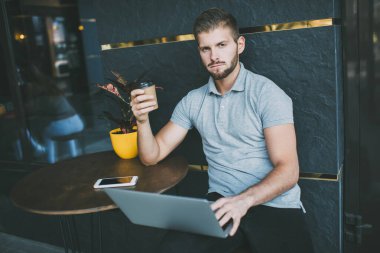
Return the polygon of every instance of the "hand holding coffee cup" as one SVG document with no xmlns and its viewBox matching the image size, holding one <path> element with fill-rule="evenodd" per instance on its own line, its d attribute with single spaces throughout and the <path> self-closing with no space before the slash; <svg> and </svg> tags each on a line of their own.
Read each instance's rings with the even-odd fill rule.
<svg viewBox="0 0 380 253">
<path fill-rule="evenodd" d="M 131 93 L 131 103 L 132 111 L 138 123 L 144 123 L 148 118 L 148 113 L 158 108 L 157 98 L 155 85 L 151 82 L 142 82 L 137 84 L 135 89 Z"/>
<path fill-rule="evenodd" d="M 154 109 L 158 109 L 157 97 L 156 92 L 156 87 L 154 83 L 150 82 L 142 82 L 138 84 L 137 88 L 139 89 L 143 89 L 146 95 L 153 95 L 154 97 L 154 101 L 156 102 L 156 106 L 155 104 Z"/>
</svg>

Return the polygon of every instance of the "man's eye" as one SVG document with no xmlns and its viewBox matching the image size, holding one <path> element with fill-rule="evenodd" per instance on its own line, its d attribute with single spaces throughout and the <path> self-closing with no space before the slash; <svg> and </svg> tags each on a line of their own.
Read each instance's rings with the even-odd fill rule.
<svg viewBox="0 0 380 253">
<path fill-rule="evenodd" d="M 202 48 L 201 50 L 202 52 L 206 52 L 210 49 L 206 48 Z"/>
<path fill-rule="evenodd" d="M 224 47 L 225 45 L 225 43 L 221 43 L 220 45 L 219 43 L 219 47 Z"/>
</svg>

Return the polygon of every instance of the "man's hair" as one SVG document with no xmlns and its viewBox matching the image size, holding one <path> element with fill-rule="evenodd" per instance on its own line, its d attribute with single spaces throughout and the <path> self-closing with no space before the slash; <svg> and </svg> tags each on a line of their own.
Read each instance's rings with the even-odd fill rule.
<svg viewBox="0 0 380 253">
<path fill-rule="evenodd" d="M 198 39 L 198 35 L 203 32 L 208 32 L 213 30 L 221 26 L 224 27 L 230 27 L 232 34 L 234 40 L 237 41 L 239 36 L 239 29 L 235 17 L 230 14 L 222 9 L 218 8 L 210 8 L 199 15 L 196 19 L 193 26 L 193 33 L 196 39 Z"/>
</svg>

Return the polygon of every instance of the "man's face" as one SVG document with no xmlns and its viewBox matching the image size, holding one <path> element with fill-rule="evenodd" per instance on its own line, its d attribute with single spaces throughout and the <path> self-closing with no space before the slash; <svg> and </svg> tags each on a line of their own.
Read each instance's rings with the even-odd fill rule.
<svg viewBox="0 0 380 253">
<path fill-rule="evenodd" d="M 211 75 L 215 80 L 219 80 L 223 79 L 229 75 L 236 67 L 238 63 L 239 59 L 239 55 L 244 49 L 244 38 L 239 36 L 238 42 L 235 42 L 233 38 L 232 33 L 229 27 L 220 26 L 213 30 L 207 32 L 203 32 L 198 34 L 198 42 L 200 55 L 203 63 L 206 68 Z"/>
</svg>

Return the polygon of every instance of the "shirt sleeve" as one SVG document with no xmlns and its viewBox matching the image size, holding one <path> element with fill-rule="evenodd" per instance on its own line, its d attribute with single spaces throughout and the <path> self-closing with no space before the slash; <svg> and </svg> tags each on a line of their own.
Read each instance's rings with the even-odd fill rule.
<svg viewBox="0 0 380 253">
<path fill-rule="evenodd" d="M 262 124 L 264 128 L 285 124 L 294 123 L 293 116 L 293 110 L 292 101 L 290 97 L 281 89 L 275 84 L 269 81 L 263 88 L 260 97 L 259 105 Z"/>
<path fill-rule="evenodd" d="M 192 129 L 193 127 L 190 116 L 190 107 L 191 105 L 189 104 L 190 98 L 189 100 L 189 95 L 188 95 L 181 99 L 181 100 L 176 106 L 174 110 L 170 120 L 174 123 L 186 129 Z"/>
</svg>

